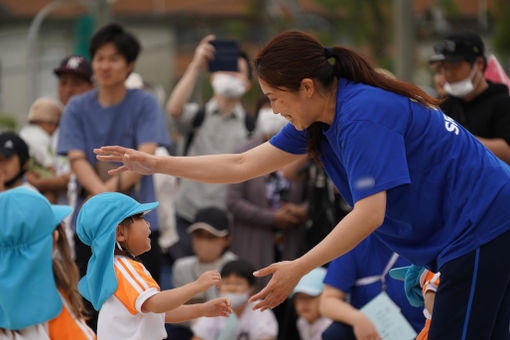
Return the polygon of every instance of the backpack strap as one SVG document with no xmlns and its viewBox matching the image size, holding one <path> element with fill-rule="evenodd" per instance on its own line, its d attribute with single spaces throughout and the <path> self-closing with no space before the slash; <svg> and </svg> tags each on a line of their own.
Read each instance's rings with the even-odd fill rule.
<svg viewBox="0 0 510 340">
<path fill-rule="evenodd" d="M 252 136 L 254 131 L 256 127 L 256 122 L 255 117 L 251 114 L 247 112 L 245 112 L 244 123 L 245 123 L 245 127 L 247 131 L 247 136 L 248 138 Z"/>
<path fill-rule="evenodd" d="M 189 149 L 197 131 L 202 124 L 205 118 L 205 108 L 203 105 L 197 112 L 193 120 L 191 129 L 187 136 L 183 152 L 183 156 L 187 156 Z M 247 131 L 247 138 L 252 136 L 256 126 L 256 122 L 254 117 L 251 113 L 245 112 L 244 121 L 245 127 Z"/>
<path fill-rule="evenodd" d="M 202 124 L 204 120 L 205 116 L 205 107 L 202 106 L 197 112 L 193 120 L 191 129 L 186 138 L 186 140 L 183 152 L 183 156 L 187 156 L 191 144 L 195 136 L 195 134 L 198 129 Z"/>
</svg>

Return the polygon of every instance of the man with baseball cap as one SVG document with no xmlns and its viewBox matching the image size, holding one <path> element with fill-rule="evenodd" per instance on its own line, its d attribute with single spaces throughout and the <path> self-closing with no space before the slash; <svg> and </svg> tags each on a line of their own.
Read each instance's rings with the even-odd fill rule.
<svg viewBox="0 0 510 340">
<path fill-rule="evenodd" d="M 510 98 L 507 87 L 501 84 L 497 84 L 486 80 L 483 75 L 486 65 L 485 48 L 482 39 L 475 33 L 467 31 L 449 35 L 446 39 L 434 45 L 435 54 L 431 57 L 430 62 L 436 66 L 437 72 L 444 76 L 445 82 L 444 86 L 447 96 L 441 107 L 445 113 L 472 133 L 490 150 L 503 161 L 510 163 Z"/>
<path fill-rule="evenodd" d="M 92 75 L 92 70 L 90 64 L 84 57 L 77 55 L 70 55 L 63 59 L 58 67 L 53 70 L 58 79 L 58 98 L 63 107 L 67 104 L 70 98 L 88 91 L 93 88 Z M 54 203 L 63 204 L 68 204 L 68 187 L 71 176 L 71 169 L 67 157 L 59 155 L 54 157 L 52 165 L 56 172 L 54 176 L 40 176 L 37 174 L 29 171 L 26 176 L 26 180 L 40 191 L 45 193 L 48 199 Z M 55 114 L 51 117 L 45 116 L 44 121 L 50 120 L 56 124 L 51 135 L 51 153 L 54 155 L 58 142 L 59 131 L 57 127 L 62 112 L 60 112 L 57 120 Z M 42 116 L 40 110 L 31 110 L 28 119 L 30 123 L 35 118 L 40 121 Z M 24 132 L 32 134 L 33 130 Z"/>
<path fill-rule="evenodd" d="M 93 88 L 92 75 L 92 70 L 89 62 L 84 57 L 77 55 L 71 55 L 64 58 L 61 62 L 58 68 L 54 69 L 54 73 L 58 78 L 58 93 L 59 99 L 64 107 L 72 96 L 83 93 Z"/>
<path fill-rule="evenodd" d="M 26 171 L 28 166 L 29 154 L 28 148 L 25 142 L 14 132 L 5 132 L 0 134 L 0 192 L 24 185 L 34 190 L 34 188 L 27 184 L 23 184 L 23 176 Z"/>
</svg>

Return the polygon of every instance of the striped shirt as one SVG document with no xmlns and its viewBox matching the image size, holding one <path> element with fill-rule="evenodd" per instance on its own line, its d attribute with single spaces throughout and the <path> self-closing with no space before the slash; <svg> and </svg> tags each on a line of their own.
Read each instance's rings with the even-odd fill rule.
<svg viewBox="0 0 510 340">
<path fill-rule="evenodd" d="M 165 313 L 160 313 L 142 312 L 142 306 L 145 301 L 152 296 L 159 293 L 160 289 L 158 285 L 144 266 L 140 263 L 122 256 L 115 256 L 114 261 L 114 265 L 117 282 L 117 288 L 114 294 L 106 300 L 100 310 L 98 320 L 98 338 L 103 339 L 164 339 L 167 335 L 164 327 Z"/>
</svg>

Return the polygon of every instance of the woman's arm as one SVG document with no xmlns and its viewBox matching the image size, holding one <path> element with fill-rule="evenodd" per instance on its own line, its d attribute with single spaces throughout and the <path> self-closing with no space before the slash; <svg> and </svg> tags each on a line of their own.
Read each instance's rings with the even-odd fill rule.
<svg viewBox="0 0 510 340">
<path fill-rule="evenodd" d="M 320 300 L 320 309 L 321 315 L 333 320 L 347 324 L 352 326 L 357 340 L 366 339 L 380 339 L 379 335 L 373 323 L 361 311 L 344 301 L 346 295 L 343 291 L 329 285 L 325 285 Z"/>
<path fill-rule="evenodd" d="M 355 204 L 353 210 L 342 219 L 337 225 L 322 241 L 303 256 L 293 261 L 287 261 L 275 263 L 254 273 L 254 276 L 261 277 L 272 274 L 272 278 L 265 288 L 250 298 L 250 301 L 263 300 L 256 304 L 253 308 L 263 310 L 277 306 L 290 294 L 299 281 L 301 277 L 313 269 L 326 263 L 344 254 L 353 248 L 383 223 L 386 209 L 386 192 L 382 191 L 362 199 Z"/>
<path fill-rule="evenodd" d="M 129 170 L 144 174 L 162 173 L 196 181 L 212 183 L 237 183 L 272 172 L 295 160 L 301 156 L 282 151 L 267 142 L 243 153 L 237 154 L 225 154 L 187 157 L 157 156 L 118 146 L 107 146 L 94 150 L 99 160 L 122 162 L 122 166 L 108 172 L 113 174 Z"/>
</svg>

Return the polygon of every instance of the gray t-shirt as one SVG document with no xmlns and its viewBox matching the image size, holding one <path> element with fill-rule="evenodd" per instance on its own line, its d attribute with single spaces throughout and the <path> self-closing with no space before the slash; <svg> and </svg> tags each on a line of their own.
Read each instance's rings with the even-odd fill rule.
<svg viewBox="0 0 510 340">
<path fill-rule="evenodd" d="M 205 116 L 201 125 L 197 130 L 188 151 L 188 156 L 215 154 L 232 153 L 248 140 L 248 132 L 245 125 L 245 118 L 246 112 L 240 103 L 235 106 L 231 114 L 227 116 L 221 114 L 218 110 L 216 101 L 212 99 L 205 105 Z M 176 214 L 192 222 L 198 209 L 214 206 L 225 210 L 225 203 L 226 185 L 195 182 L 181 178 L 175 204 Z M 175 127 L 184 137 L 183 142 L 192 127 L 193 121 L 200 107 L 197 103 L 190 103 L 184 106 L 182 115 L 178 119 L 174 118 Z"/>
<path fill-rule="evenodd" d="M 216 261 L 212 263 L 200 263 L 197 256 L 191 256 L 178 259 L 173 265 L 172 278 L 174 287 L 179 287 L 197 280 L 201 275 L 207 271 L 214 270 L 220 271 L 224 264 L 233 260 L 237 259 L 237 257 L 234 253 L 227 251 Z M 215 285 L 205 292 L 197 295 L 193 298 L 193 302 L 202 302 L 209 301 L 220 296 Z"/>
</svg>

